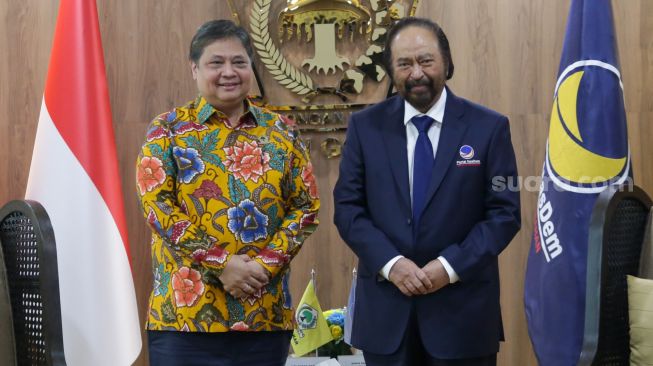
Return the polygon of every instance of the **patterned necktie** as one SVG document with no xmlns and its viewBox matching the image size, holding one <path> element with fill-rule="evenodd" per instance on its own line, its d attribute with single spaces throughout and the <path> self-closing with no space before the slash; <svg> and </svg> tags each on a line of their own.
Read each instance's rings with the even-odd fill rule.
<svg viewBox="0 0 653 366">
<path fill-rule="evenodd" d="M 429 128 L 434 121 L 431 117 L 424 115 L 412 117 L 412 122 L 416 127 L 419 132 L 414 151 L 413 170 L 413 224 L 414 234 L 419 226 L 419 222 L 425 203 L 427 190 L 433 167 L 434 157 L 432 144 L 427 133 Z"/>
</svg>

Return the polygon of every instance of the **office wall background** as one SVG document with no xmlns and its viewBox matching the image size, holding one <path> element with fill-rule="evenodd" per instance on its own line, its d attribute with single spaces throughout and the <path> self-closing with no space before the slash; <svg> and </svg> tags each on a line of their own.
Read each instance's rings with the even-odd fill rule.
<svg viewBox="0 0 653 366">
<path fill-rule="evenodd" d="M 417 15 L 431 18 L 440 23 L 450 39 L 456 72 L 449 84 L 456 93 L 508 115 L 520 171 L 523 176 L 540 176 L 553 94 L 569 4 L 569 0 L 421 0 Z M 128 223 L 134 277 L 141 319 L 144 315 L 151 282 L 149 254 L 149 235 L 137 205 L 134 183 L 134 163 L 147 124 L 153 116 L 193 98 L 196 93 L 186 58 L 188 43 L 198 25 L 209 19 L 230 17 L 230 11 L 225 0 L 97 0 L 99 15 Z M 0 6 L 0 204 L 24 195 L 59 1 L 53 0 L 2 0 Z M 636 183 L 653 194 L 653 128 L 650 121 L 653 116 L 653 29 L 653 2 L 645 0 L 613 1 L 624 85 L 630 142 Z M 321 226 L 309 240 L 293 263 L 292 292 L 297 303 L 313 267 L 317 272 L 318 292 L 323 308 L 345 306 L 353 266 L 357 262 L 351 251 L 342 243 L 332 222 L 332 188 L 337 178 L 338 159 L 328 160 L 315 148 L 312 153 L 323 204 L 320 214 Z M 506 339 L 499 356 L 499 364 L 509 366 L 534 365 L 535 361 L 528 337 L 523 306 L 523 280 L 534 215 L 537 185 L 533 184 L 522 192 L 522 230 L 500 257 L 503 313 Z M 146 347 L 135 365 L 147 365 Z M 343 139 L 343 133 L 333 136 Z"/>
</svg>

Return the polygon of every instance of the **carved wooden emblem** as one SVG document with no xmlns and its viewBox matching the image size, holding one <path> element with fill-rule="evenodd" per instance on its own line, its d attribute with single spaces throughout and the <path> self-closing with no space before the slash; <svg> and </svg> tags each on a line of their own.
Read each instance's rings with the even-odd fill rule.
<svg viewBox="0 0 653 366">
<path fill-rule="evenodd" d="M 390 93 L 391 83 L 382 62 L 383 48 L 386 34 L 394 22 L 406 16 L 414 15 L 419 0 L 262 0 L 240 1 L 229 0 L 229 4 L 236 21 L 249 30 L 257 56 L 255 66 L 260 94 L 263 102 L 268 108 L 285 114 L 297 121 L 302 129 L 316 131 L 334 131 L 346 128 L 349 113 L 368 105 L 382 100 Z M 337 156 L 340 148 L 329 138 L 322 145 L 328 144 L 329 157 Z"/>
</svg>

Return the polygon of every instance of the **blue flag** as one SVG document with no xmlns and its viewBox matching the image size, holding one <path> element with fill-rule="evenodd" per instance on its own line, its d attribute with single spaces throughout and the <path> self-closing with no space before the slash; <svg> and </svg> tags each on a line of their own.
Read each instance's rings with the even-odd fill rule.
<svg viewBox="0 0 653 366">
<path fill-rule="evenodd" d="M 354 269 L 352 281 L 349 294 L 347 307 L 346 312 L 344 338 L 345 343 L 351 345 L 352 328 L 354 319 L 355 295 L 356 290 L 357 278 L 356 270 Z"/>
<path fill-rule="evenodd" d="M 630 153 L 628 144 L 623 89 L 619 67 L 611 4 L 610 0 L 572 0 L 555 91 L 545 158 L 525 281 L 525 306 L 530 338 L 540 365 L 575 365 L 579 358 L 583 341 L 588 231 L 591 213 L 598 194 L 610 185 L 624 183 L 630 175 Z"/>
</svg>

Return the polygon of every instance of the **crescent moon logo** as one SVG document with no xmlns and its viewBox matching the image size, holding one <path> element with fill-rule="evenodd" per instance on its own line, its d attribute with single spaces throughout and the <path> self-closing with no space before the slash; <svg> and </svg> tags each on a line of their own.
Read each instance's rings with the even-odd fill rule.
<svg viewBox="0 0 653 366">
<path fill-rule="evenodd" d="M 550 177 L 555 184 L 564 190 L 580 193 L 599 193 L 610 184 L 621 183 L 627 178 L 630 155 L 627 139 L 622 87 L 619 71 L 612 65 L 593 60 L 577 62 L 569 66 L 561 75 L 557 83 L 550 123 L 549 138 L 547 146 L 546 167 Z"/>
</svg>

